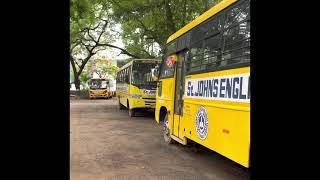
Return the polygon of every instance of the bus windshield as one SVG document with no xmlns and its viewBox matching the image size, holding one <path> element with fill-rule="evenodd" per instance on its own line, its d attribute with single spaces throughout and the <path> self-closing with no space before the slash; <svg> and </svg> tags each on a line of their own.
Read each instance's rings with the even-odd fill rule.
<svg viewBox="0 0 320 180">
<path fill-rule="evenodd" d="M 159 68 L 159 63 L 147 63 L 137 62 L 133 64 L 132 69 L 131 82 L 132 84 L 142 88 L 146 88 L 148 87 L 152 88 L 156 88 L 156 79 L 153 78 L 152 74 L 154 70 Z"/>
<path fill-rule="evenodd" d="M 103 80 L 95 79 L 96 80 L 91 80 L 90 83 L 90 89 L 106 89 L 108 84 L 108 81 L 107 80 Z"/>
</svg>

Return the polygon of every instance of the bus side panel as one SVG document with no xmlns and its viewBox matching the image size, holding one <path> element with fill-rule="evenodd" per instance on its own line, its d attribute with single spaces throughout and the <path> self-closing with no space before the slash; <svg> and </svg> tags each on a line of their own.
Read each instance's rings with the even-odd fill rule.
<svg viewBox="0 0 320 180">
<path fill-rule="evenodd" d="M 201 105 L 195 102 L 189 102 L 185 104 L 187 104 L 190 108 L 190 114 L 185 114 L 184 123 L 184 127 L 181 127 L 186 129 L 187 133 L 184 133 L 186 137 L 215 151 L 248 168 L 249 155 L 250 133 L 250 111 L 238 111 L 214 107 L 210 105 L 204 103 Z M 202 140 L 198 137 L 196 127 L 196 117 L 197 111 L 200 106 L 204 106 L 208 113 L 208 134 L 206 138 Z"/>
<path fill-rule="evenodd" d="M 128 97 L 130 108 L 143 107 L 145 106 L 144 100 L 142 99 L 140 99 L 130 98 L 130 95 L 128 95 Z M 130 84 L 129 88 L 130 94 L 136 94 L 141 95 L 140 89 L 137 87 Z"/>
<path fill-rule="evenodd" d="M 167 79 L 162 79 L 160 80 L 162 85 L 162 92 L 160 98 L 158 95 L 158 89 L 157 87 L 156 96 L 156 109 L 155 114 L 156 118 L 155 118 L 157 122 L 159 122 L 159 118 L 160 108 L 162 107 L 166 107 L 167 111 L 170 111 L 169 118 L 169 129 L 172 130 L 172 126 L 173 114 L 174 114 L 173 110 L 174 104 L 173 106 L 174 100 L 173 102 L 174 90 L 174 79 L 172 78 L 165 78 Z"/>
<path fill-rule="evenodd" d="M 129 84 L 123 83 L 118 83 L 117 85 L 117 89 L 116 93 L 117 95 L 120 99 L 120 103 L 125 106 L 127 107 L 127 100 L 129 97 Z"/>
<path fill-rule="evenodd" d="M 128 97 L 130 106 L 130 108 L 151 108 L 151 109 L 155 108 L 155 94 L 148 94 L 143 91 L 148 90 L 152 89 L 150 88 L 146 88 L 148 89 L 142 88 L 138 88 L 137 86 L 131 85 L 129 90 L 131 95 L 132 94 L 141 95 L 142 98 L 134 98 Z"/>
<path fill-rule="evenodd" d="M 180 132 L 190 139 L 213 150 L 226 157 L 246 167 L 250 166 L 249 165 L 250 130 L 250 103 L 245 103 L 209 100 L 185 98 L 184 101 L 184 113 L 182 118 Z M 198 137 L 196 126 L 196 118 L 198 111 L 201 106 L 205 108 L 207 112 L 208 126 L 208 131 L 207 136 L 203 140 Z M 250 71 L 248 67 L 242 69 L 228 70 L 223 72 L 207 73 L 195 75 L 190 79 L 202 77 L 217 76 L 241 73 L 247 73 Z"/>
</svg>

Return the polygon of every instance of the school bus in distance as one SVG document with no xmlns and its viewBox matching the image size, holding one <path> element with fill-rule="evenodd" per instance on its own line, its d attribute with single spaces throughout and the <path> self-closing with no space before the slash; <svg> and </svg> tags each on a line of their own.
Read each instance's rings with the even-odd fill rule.
<svg viewBox="0 0 320 180">
<path fill-rule="evenodd" d="M 112 97 L 112 93 L 110 89 L 110 80 L 106 79 L 102 79 L 98 78 L 94 79 L 95 78 L 91 79 L 90 79 L 88 83 L 89 87 L 89 95 L 90 99 L 97 98 L 105 98 L 107 99 Z"/>
<path fill-rule="evenodd" d="M 135 116 L 136 110 L 141 109 L 155 109 L 155 95 L 157 83 L 156 81 L 156 74 L 159 74 L 156 72 L 162 60 L 150 59 L 134 59 L 120 68 L 117 73 L 117 77 L 116 94 L 118 98 L 119 104 L 119 109 L 123 109 L 128 108 L 129 116 L 131 117 Z"/>
<path fill-rule="evenodd" d="M 159 80 L 156 95 L 155 121 L 164 123 L 163 133 L 164 140 L 169 144 L 175 141 L 185 145 L 190 141 L 200 144 L 220 154 L 245 167 L 249 168 L 250 148 L 250 0 L 224 0 L 204 13 L 169 37 L 166 46 L 159 73 Z"/>
</svg>

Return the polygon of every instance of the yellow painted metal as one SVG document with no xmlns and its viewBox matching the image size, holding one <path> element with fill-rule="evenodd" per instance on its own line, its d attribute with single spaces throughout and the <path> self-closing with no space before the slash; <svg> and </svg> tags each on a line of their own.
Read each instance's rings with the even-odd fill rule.
<svg viewBox="0 0 320 180">
<path fill-rule="evenodd" d="M 172 130 L 173 110 L 174 88 L 175 90 L 174 81 L 175 83 L 174 78 L 165 78 L 167 79 L 162 79 L 160 80 L 163 88 L 162 89 L 162 95 L 160 96 L 158 96 L 158 89 L 157 87 L 156 98 L 156 104 L 155 115 L 155 119 L 159 124 L 159 120 L 160 110 L 161 108 L 165 108 L 166 110 L 170 112 L 168 117 L 169 121 L 169 127 L 170 131 Z"/>
<path fill-rule="evenodd" d="M 159 122 L 159 111 L 161 107 L 165 107 L 170 110 L 169 121 L 169 126 L 171 134 L 181 139 L 186 138 L 190 139 L 217 152 L 226 157 L 246 167 L 249 167 L 250 128 L 250 103 L 233 102 L 197 99 L 184 98 L 183 114 L 182 116 L 174 115 L 173 111 L 174 103 L 174 78 L 170 78 L 168 79 L 162 79 L 162 96 L 156 98 L 156 121 Z M 208 115 L 208 134 L 206 139 L 202 140 L 197 136 L 196 125 L 196 115 L 200 105 L 206 108 Z M 237 74 L 250 73 L 250 67 L 242 68 L 213 72 L 199 74 L 186 77 L 186 79 L 191 79 L 220 76 L 225 75 L 233 75 Z M 179 128 L 179 134 L 178 131 L 178 126 Z"/>
<path fill-rule="evenodd" d="M 151 109 L 155 108 L 155 95 L 153 94 L 147 94 L 144 92 L 146 89 L 135 86 L 130 83 L 117 83 L 117 88 L 116 92 L 117 96 L 118 97 L 121 104 L 128 108 L 128 102 L 129 104 L 130 109 L 137 108 L 151 108 Z M 120 71 L 130 66 L 134 63 L 138 61 L 141 63 L 146 62 L 146 63 L 150 63 L 150 61 L 157 63 L 159 63 L 162 61 L 155 59 L 135 59 L 126 64 L 117 71 Z M 141 96 L 139 97 L 133 97 L 133 95 L 136 96 Z M 148 99 L 143 99 L 143 98 L 147 98 Z"/>
<path fill-rule="evenodd" d="M 250 103 L 232 102 L 184 98 L 184 113 L 182 117 L 181 125 L 180 129 L 185 129 L 186 132 L 184 136 L 215 151 L 236 162 L 246 167 L 250 166 L 249 165 L 250 130 Z M 198 139 L 196 128 L 196 115 L 200 105 L 206 108 L 208 119 L 208 135 L 205 140 Z M 213 77 L 224 75 L 232 75 L 246 73 L 250 73 L 250 68 L 248 67 L 243 68 L 214 72 L 199 74 L 188 77 L 188 79 L 198 78 Z"/>
<path fill-rule="evenodd" d="M 109 97 L 113 96 L 111 95 L 111 91 L 108 89 L 102 89 L 104 90 L 98 89 L 89 89 L 89 96 L 90 98 L 101 97 Z"/>
<path fill-rule="evenodd" d="M 250 135 L 250 102 L 235 102 L 219 100 L 214 100 L 191 98 L 183 98 L 183 115 L 174 115 L 174 100 L 175 74 L 173 78 L 161 79 L 162 87 L 162 95 L 158 97 L 158 88 L 157 90 L 155 116 L 156 121 L 159 122 L 160 116 L 160 109 L 164 108 L 168 111 L 169 127 L 171 136 L 179 142 L 183 144 L 183 139 L 190 139 L 240 164 L 245 167 L 249 167 Z M 171 42 L 198 25 L 237 1 L 238 0 L 225 0 L 213 7 L 190 23 L 169 37 L 167 43 Z M 185 76 L 185 81 L 200 78 L 216 77 L 250 73 L 250 67 L 239 68 L 191 75 Z M 196 125 L 196 115 L 201 105 L 203 107 L 207 110 L 208 124 L 208 133 L 205 139 L 200 139 L 197 134 Z"/>
<path fill-rule="evenodd" d="M 107 98 L 112 97 L 112 93 L 109 87 L 108 87 L 104 89 L 91 89 L 89 85 L 89 96 L 90 98 L 103 97 Z M 105 79 L 96 79 L 99 80 L 107 80 Z"/>
</svg>

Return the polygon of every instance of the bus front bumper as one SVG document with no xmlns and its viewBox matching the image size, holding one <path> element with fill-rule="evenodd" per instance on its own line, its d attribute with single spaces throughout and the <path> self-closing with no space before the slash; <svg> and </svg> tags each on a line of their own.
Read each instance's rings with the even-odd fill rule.
<svg viewBox="0 0 320 180">
<path fill-rule="evenodd" d="M 132 99 L 134 98 L 130 99 L 130 108 L 148 108 L 155 109 L 155 99 L 143 99 L 145 98 L 139 99 Z"/>
<path fill-rule="evenodd" d="M 103 97 L 108 97 L 108 94 L 93 94 L 91 93 L 89 94 L 90 98 Z"/>
</svg>

